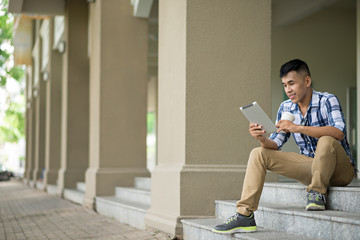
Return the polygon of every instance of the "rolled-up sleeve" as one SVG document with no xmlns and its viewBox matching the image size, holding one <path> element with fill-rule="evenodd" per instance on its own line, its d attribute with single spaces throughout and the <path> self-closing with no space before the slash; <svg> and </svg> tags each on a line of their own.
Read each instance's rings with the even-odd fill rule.
<svg viewBox="0 0 360 240">
<path fill-rule="evenodd" d="M 269 139 L 273 140 L 277 145 L 279 150 L 281 149 L 281 148 L 287 141 L 290 136 L 290 133 L 284 134 L 286 133 L 281 132 L 277 133 L 278 132 L 275 132 L 271 134 Z M 276 122 L 276 125 L 281 118 L 281 117 L 283 110 L 283 104 L 281 104 L 278 110 Z"/>
<path fill-rule="evenodd" d="M 326 104 L 326 109 L 328 113 L 328 122 L 329 126 L 332 126 L 339 129 L 341 131 L 345 133 L 345 122 L 341 107 L 340 103 L 336 96 L 333 95 L 327 99 Z"/>
</svg>

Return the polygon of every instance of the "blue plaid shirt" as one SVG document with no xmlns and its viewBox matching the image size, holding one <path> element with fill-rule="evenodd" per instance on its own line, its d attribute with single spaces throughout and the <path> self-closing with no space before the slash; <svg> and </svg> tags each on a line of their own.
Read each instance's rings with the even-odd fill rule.
<svg viewBox="0 0 360 240">
<path fill-rule="evenodd" d="M 331 126 L 339 129 L 344 133 L 344 137 L 342 141 L 340 141 L 351 161 L 353 165 L 355 164 L 347 139 L 345 120 L 340 103 L 335 95 L 327 93 L 318 92 L 313 90 L 312 98 L 305 116 L 302 115 L 300 109 L 297 104 L 292 103 L 290 99 L 283 102 L 280 106 L 277 115 L 276 124 L 281 118 L 282 112 L 291 112 L 295 117 L 294 124 L 308 126 L 315 126 L 319 127 L 324 126 Z M 291 133 L 295 140 L 300 150 L 300 153 L 310 157 L 314 157 L 317 144 L 319 139 L 317 138 L 298 133 Z M 275 132 L 269 136 L 278 145 L 279 149 L 286 143 L 290 136 L 290 133 L 285 133 L 281 132 L 277 133 Z"/>
</svg>

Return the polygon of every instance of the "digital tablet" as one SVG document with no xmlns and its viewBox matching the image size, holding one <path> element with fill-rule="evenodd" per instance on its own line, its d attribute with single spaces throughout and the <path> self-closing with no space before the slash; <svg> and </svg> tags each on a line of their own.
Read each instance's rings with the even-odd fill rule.
<svg viewBox="0 0 360 240">
<path fill-rule="evenodd" d="M 262 109 L 257 103 L 258 102 L 254 102 L 250 104 L 240 108 L 241 111 L 245 116 L 251 123 L 256 123 L 262 126 L 262 127 L 266 132 L 267 133 L 272 133 L 277 131 L 277 129 L 274 124 Z"/>
</svg>

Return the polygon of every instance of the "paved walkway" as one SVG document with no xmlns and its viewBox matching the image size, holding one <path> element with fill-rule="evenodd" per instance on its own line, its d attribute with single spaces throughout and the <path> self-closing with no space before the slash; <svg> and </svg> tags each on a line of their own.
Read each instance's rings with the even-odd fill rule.
<svg viewBox="0 0 360 240">
<path fill-rule="evenodd" d="M 42 191 L 31 188 L 17 181 L 0 182 L 0 240 L 25 239 L 33 240 L 54 239 L 58 240 L 65 239 L 118 239 L 123 240 L 127 239 L 136 240 L 168 240 L 171 239 L 162 233 L 143 231 L 134 228 L 110 218 L 100 215 L 93 211 L 55 196 L 52 196 Z"/>
</svg>

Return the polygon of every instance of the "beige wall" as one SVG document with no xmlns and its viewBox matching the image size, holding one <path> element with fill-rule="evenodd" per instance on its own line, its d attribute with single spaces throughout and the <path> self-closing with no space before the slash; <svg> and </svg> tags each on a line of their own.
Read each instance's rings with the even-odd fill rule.
<svg viewBox="0 0 360 240">
<path fill-rule="evenodd" d="M 346 88 L 349 86 L 356 86 L 356 8 L 347 8 L 329 7 L 293 24 L 286 26 L 273 26 L 272 34 L 272 119 L 275 121 L 278 108 L 283 99 L 283 90 L 279 76 L 279 70 L 282 64 L 291 59 L 299 58 L 307 62 L 311 71 L 314 89 L 323 92 L 329 92 L 335 94 L 340 100 L 345 115 L 346 117 Z M 296 144 L 287 144 L 284 150 L 298 151 Z"/>
</svg>

